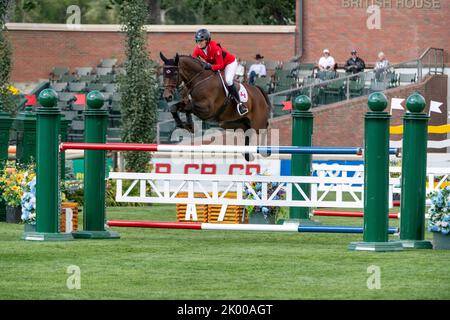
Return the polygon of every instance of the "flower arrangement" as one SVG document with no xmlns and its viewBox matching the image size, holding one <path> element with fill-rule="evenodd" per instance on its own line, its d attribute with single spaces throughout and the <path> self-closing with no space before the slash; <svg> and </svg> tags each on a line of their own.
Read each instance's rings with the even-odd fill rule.
<svg viewBox="0 0 450 320">
<path fill-rule="evenodd" d="M 429 217 L 428 230 L 432 232 L 440 232 L 445 235 L 449 234 L 450 230 L 450 185 L 444 188 L 433 192 L 428 195 L 430 199 L 432 204 L 428 211 Z"/>
<path fill-rule="evenodd" d="M 266 222 L 272 223 L 276 223 L 276 222 L 284 212 L 282 208 L 277 206 L 248 206 L 246 207 L 249 217 L 256 215 L 262 216 Z M 259 198 L 261 198 L 262 190 L 262 182 L 251 182 L 250 186 L 254 191 Z M 279 187 L 280 183 L 276 182 L 272 182 L 267 184 L 268 194 L 271 194 Z M 284 188 L 281 188 L 278 192 L 273 198 L 273 200 L 280 200 L 285 199 L 286 192 Z M 254 195 L 246 185 L 245 190 L 245 199 L 254 199 Z M 264 176 L 269 176 L 270 172 L 267 171 L 262 174 Z"/>
<path fill-rule="evenodd" d="M 36 211 L 35 213 L 36 205 L 36 176 L 34 176 L 32 180 L 27 183 L 23 196 L 21 198 L 22 213 L 21 218 L 25 223 L 32 224 L 36 224 Z"/>
<path fill-rule="evenodd" d="M 21 206 L 21 199 L 24 193 L 25 188 L 30 181 L 34 179 L 35 176 L 34 165 L 22 166 L 19 164 L 15 165 L 11 163 L 7 163 L 0 177 L 0 185 L 1 197 L 7 206 L 13 207 L 17 207 Z"/>
</svg>

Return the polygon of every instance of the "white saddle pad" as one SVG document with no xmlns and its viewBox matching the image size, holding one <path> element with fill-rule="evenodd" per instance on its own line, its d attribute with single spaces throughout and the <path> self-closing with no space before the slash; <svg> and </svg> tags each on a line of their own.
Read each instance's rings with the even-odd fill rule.
<svg viewBox="0 0 450 320">
<path fill-rule="evenodd" d="M 244 85 L 242 84 L 240 84 L 240 87 L 238 93 L 239 93 L 240 101 L 244 103 L 248 101 L 248 93 Z"/>
</svg>

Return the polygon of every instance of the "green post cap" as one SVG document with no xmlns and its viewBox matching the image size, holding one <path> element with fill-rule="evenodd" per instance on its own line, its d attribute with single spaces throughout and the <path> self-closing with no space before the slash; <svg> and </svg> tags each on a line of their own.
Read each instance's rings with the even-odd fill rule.
<svg viewBox="0 0 450 320">
<path fill-rule="evenodd" d="M 44 89 L 39 95 L 39 101 L 40 103 L 43 107 L 52 108 L 56 106 L 58 100 L 58 96 L 55 90 L 51 89 Z"/>
<path fill-rule="evenodd" d="M 411 112 L 418 113 L 422 112 L 425 108 L 426 106 L 426 102 L 424 97 L 418 93 L 414 93 L 408 97 L 406 104 L 407 109 Z"/>
<path fill-rule="evenodd" d="M 380 112 L 385 110 L 387 106 L 388 102 L 387 97 L 381 92 L 375 92 L 371 94 L 370 95 L 368 99 L 368 106 L 371 111 L 373 111 Z"/>
<path fill-rule="evenodd" d="M 300 95 L 294 99 L 294 108 L 299 111 L 308 111 L 311 107 L 311 100 L 308 96 L 304 95 Z"/>
<path fill-rule="evenodd" d="M 89 92 L 87 96 L 87 101 L 88 109 L 99 109 L 103 106 L 104 102 L 105 99 L 103 94 L 99 91 L 95 90 L 90 92 Z"/>
</svg>

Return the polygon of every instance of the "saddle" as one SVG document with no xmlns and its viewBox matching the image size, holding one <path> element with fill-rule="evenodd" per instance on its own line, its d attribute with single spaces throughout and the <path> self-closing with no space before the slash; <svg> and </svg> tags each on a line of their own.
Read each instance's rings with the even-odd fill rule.
<svg viewBox="0 0 450 320">
<path fill-rule="evenodd" d="M 234 82 L 238 93 L 239 94 L 240 102 L 245 103 L 248 101 L 248 93 L 245 87 L 242 83 L 236 82 Z M 230 92 L 229 94 L 227 87 L 226 89 L 226 84 L 222 75 L 222 70 L 219 74 L 222 84 L 224 91 L 226 96 L 230 98 Z"/>
</svg>

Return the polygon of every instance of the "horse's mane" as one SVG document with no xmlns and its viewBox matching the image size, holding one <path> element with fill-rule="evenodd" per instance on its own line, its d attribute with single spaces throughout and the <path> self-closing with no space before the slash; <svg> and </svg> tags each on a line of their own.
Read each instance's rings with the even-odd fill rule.
<svg viewBox="0 0 450 320">
<path fill-rule="evenodd" d="M 204 64 L 201 60 L 197 58 L 192 56 L 193 55 L 179 55 L 179 58 L 188 58 L 194 61 L 195 62 L 196 62 L 201 66 L 203 67 L 203 63 Z"/>
</svg>

